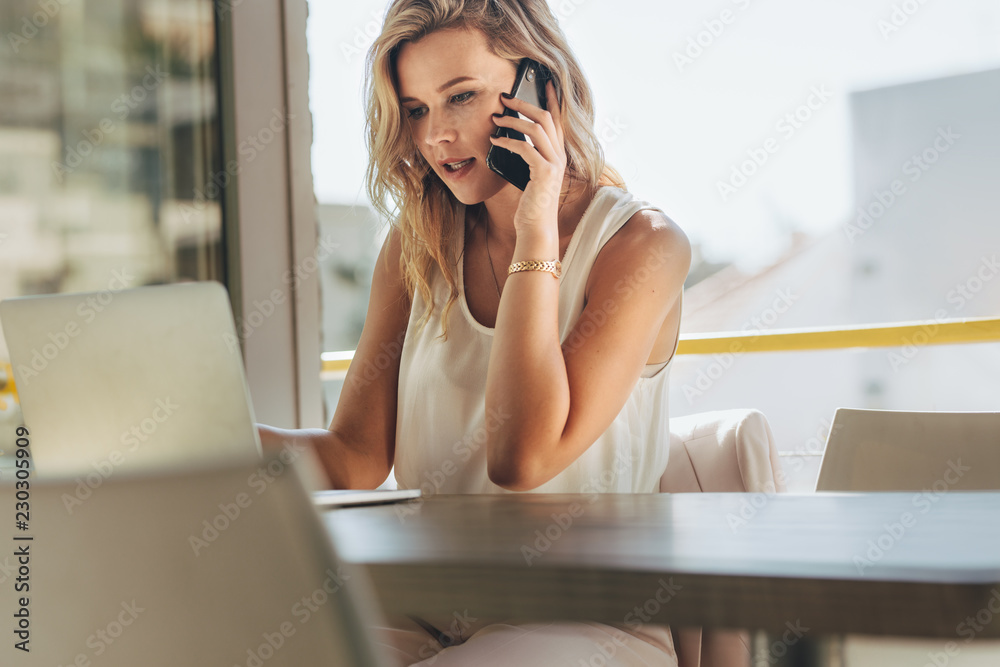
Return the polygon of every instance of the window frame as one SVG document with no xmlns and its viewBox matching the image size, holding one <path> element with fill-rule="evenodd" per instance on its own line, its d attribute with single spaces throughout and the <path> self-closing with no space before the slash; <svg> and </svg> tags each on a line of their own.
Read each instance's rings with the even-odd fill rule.
<svg viewBox="0 0 1000 667">
<path fill-rule="evenodd" d="M 227 258 L 227 282 L 242 344 L 247 377 L 257 422 L 288 428 L 320 427 L 323 416 L 320 374 L 320 297 L 318 268 L 315 262 L 318 231 L 311 165 L 312 124 L 308 103 L 309 64 L 306 43 L 307 0 L 214 0 L 219 52 L 219 85 L 223 164 L 231 167 L 229 185 L 223 189 L 223 221 Z M 285 126 L 263 145 L 270 124 Z M 247 140 L 256 136 L 263 148 L 256 150 Z"/>
</svg>

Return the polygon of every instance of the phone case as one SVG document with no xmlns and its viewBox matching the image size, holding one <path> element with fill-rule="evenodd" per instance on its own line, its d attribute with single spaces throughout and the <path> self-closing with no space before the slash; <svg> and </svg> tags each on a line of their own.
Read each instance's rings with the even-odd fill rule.
<svg viewBox="0 0 1000 667">
<path fill-rule="evenodd" d="M 545 66 L 529 58 L 523 58 L 519 65 L 511 95 L 543 109 L 546 108 L 545 86 L 547 81 L 552 78 L 551 73 Z M 530 179 L 530 171 L 527 163 L 517 154 L 498 146 L 492 146 L 487 155 L 487 166 L 493 171 L 512 183 L 523 191 Z M 504 127 L 498 127 L 492 136 L 497 137 L 505 136 L 524 141 L 526 137 L 523 133 Z M 504 115 L 520 117 L 519 113 L 505 106 Z"/>
</svg>

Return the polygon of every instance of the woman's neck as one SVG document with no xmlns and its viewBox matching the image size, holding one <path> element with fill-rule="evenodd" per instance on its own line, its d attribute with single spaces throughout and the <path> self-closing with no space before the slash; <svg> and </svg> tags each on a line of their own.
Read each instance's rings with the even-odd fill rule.
<svg viewBox="0 0 1000 667">
<path fill-rule="evenodd" d="M 496 246 L 513 249 L 516 241 L 516 231 L 514 225 L 514 219 L 521 192 L 514 185 L 506 188 L 479 206 L 477 222 L 487 226 L 489 233 L 490 243 Z M 558 211 L 558 223 L 559 235 L 561 239 L 572 235 L 583 213 L 593 194 L 583 181 L 571 179 L 568 175 L 565 180 Z"/>
</svg>

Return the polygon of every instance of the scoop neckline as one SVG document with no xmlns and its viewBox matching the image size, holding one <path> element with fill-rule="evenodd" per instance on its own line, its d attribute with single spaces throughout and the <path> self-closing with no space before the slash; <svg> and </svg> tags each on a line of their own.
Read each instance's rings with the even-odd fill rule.
<svg viewBox="0 0 1000 667">
<path fill-rule="evenodd" d="M 462 219 L 459 228 L 459 243 L 462 250 L 457 267 L 460 307 L 466 319 L 475 330 L 490 336 L 494 335 L 495 328 L 488 327 L 479 322 L 472 314 L 467 302 L 464 278 L 464 249 L 467 205 L 462 204 Z M 562 268 L 562 273 L 565 274 L 579 244 L 580 232 L 584 222 L 592 210 L 595 204 L 606 188 L 615 186 L 606 185 L 598 187 L 575 228 L 565 252 L 560 261 Z M 563 282 L 560 278 L 559 289 L 561 293 Z"/>
</svg>

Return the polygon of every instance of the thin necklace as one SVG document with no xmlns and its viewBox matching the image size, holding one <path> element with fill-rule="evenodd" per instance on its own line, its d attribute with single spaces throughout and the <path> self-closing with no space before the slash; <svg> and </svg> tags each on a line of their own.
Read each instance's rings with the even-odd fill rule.
<svg viewBox="0 0 1000 667">
<path fill-rule="evenodd" d="M 501 297 L 501 292 L 495 271 L 489 247 L 489 239 L 488 214 L 486 214 L 485 219 L 486 248 L 487 250 L 489 262 L 498 298 L 499 300 Z"/>
<path fill-rule="evenodd" d="M 494 282 L 498 298 L 499 300 L 501 297 L 501 291 L 495 271 L 489 247 L 489 239 L 488 212 L 485 216 L 485 223 L 486 245 L 490 267 Z M 565 198 L 568 194 L 568 191 L 561 194 L 560 209 L 562 208 Z"/>
</svg>

